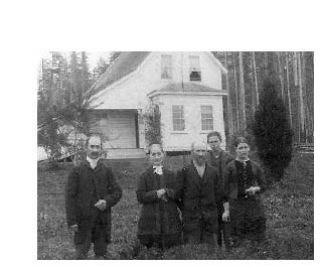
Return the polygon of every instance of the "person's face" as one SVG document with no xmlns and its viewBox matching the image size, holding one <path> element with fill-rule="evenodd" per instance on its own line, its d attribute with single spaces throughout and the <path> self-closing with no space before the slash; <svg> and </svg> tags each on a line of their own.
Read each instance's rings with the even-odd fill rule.
<svg viewBox="0 0 320 267">
<path fill-rule="evenodd" d="M 161 149 L 160 145 L 155 144 L 150 147 L 150 152 L 149 159 L 152 164 L 156 166 L 158 166 L 162 164 L 164 159 L 164 154 L 162 150 Z"/>
<path fill-rule="evenodd" d="M 221 146 L 221 142 L 218 136 L 211 136 L 210 138 L 209 136 L 208 143 L 210 145 L 211 149 L 216 151 L 221 149 L 220 146 Z"/>
<path fill-rule="evenodd" d="M 193 145 L 192 156 L 193 160 L 195 160 L 198 165 L 203 165 L 205 163 L 206 159 L 207 148 L 205 144 L 203 143 L 197 143 Z"/>
<path fill-rule="evenodd" d="M 248 158 L 250 149 L 249 145 L 246 143 L 239 143 L 237 147 L 236 146 L 236 151 L 237 155 L 240 159 L 244 159 Z"/>
<path fill-rule="evenodd" d="M 100 156 L 102 152 L 101 139 L 98 137 L 94 137 L 96 136 L 89 138 L 87 149 L 87 153 L 88 157 L 92 159 L 96 159 Z"/>
</svg>

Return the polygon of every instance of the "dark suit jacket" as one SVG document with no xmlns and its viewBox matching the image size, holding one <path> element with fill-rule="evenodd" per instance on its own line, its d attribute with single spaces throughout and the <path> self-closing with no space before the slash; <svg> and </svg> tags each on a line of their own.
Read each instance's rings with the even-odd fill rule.
<svg viewBox="0 0 320 267">
<path fill-rule="evenodd" d="M 150 167 L 141 175 L 139 179 L 136 193 L 137 195 L 138 202 L 143 204 L 138 225 L 138 235 L 158 235 L 162 234 L 167 235 L 176 234 L 181 231 L 181 225 L 176 200 L 176 177 L 174 173 L 163 168 L 163 175 L 160 176 L 155 174 L 152 167 Z M 164 201 L 158 198 L 156 191 L 164 187 L 166 191 L 167 202 Z"/>
<path fill-rule="evenodd" d="M 208 160 L 209 164 L 217 169 L 219 177 L 222 179 L 223 173 L 223 171 L 226 165 L 234 159 L 230 154 L 225 151 L 221 150 L 218 158 L 215 158 L 212 151 L 209 152 L 209 158 Z"/>
<path fill-rule="evenodd" d="M 94 170 L 92 169 L 87 161 L 82 162 L 79 166 L 73 168 L 68 178 L 66 190 L 66 208 L 67 222 L 69 226 L 77 224 L 91 228 L 97 219 L 107 226 L 108 231 L 111 231 L 111 207 L 115 205 L 120 199 L 122 195 L 122 190 L 115 180 L 111 169 L 105 166 L 100 160 Z M 93 206 L 100 199 L 106 200 L 107 207 L 103 212 Z"/>
<path fill-rule="evenodd" d="M 178 174 L 178 188 L 177 192 L 180 202 L 183 217 L 184 229 L 187 231 L 191 230 L 197 227 L 199 221 L 203 220 L 210 225 L 207 229 L 211 232 L 217 232 L 218 224 L 217 204 L 223 199 L 227 202 L 226 196 L 223 191 L 222 185 L 219 181 L 217 171 L 216 169 L 207 164 L 206 165 L 204 174 L 201 179 L 193 163 L 190 164 L 190 165 L 182 169 Z"/>
</svg>

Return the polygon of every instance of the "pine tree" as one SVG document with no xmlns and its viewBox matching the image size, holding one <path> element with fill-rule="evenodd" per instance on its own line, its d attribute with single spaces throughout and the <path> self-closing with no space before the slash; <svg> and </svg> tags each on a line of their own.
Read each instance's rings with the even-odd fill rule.
<svg viewBox="0 0 320 267">
<path fill-rule="evenodd" d="M 292 150 L 292 130 L 291 130 L 287 112 L 285 105 L 278 93 L 279 93 L 278 83 L 273 81 L 276 80 L 271 78 L 264 81 L 263 88 L 260 98 L 260 103 L 254 117 L 254 121 L 252 128 L 259 157 L 267 168 L 271 176 L 274 180 L 279 181 L 283 176 L 285 168 L 288 166 L 291 160 Z"/>
</svg>

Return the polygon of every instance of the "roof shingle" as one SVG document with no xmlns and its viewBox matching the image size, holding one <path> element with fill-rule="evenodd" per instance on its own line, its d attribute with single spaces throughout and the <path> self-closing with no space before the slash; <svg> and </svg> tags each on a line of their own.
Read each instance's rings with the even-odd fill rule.
<svg viewBox="0 0 320 267">
<path fill-rule="evenodd" d="M 92 87 L 90 91 L 95 94 L 103 90 L 108 86 L 126 76 L 137 69 L 137 68 L 145 59 L 151 52 L 135 51 L 130 52 L 122 52 L 114 62 L 98 80 Z"/>
</svg>

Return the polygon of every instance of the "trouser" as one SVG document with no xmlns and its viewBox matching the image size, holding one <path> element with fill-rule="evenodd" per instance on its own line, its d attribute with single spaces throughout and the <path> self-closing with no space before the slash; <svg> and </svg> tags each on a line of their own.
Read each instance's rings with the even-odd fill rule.
<svg viewBox="0 0 320 267">
<path fill-rule="evenodd" d="M 176 233 L 178 234 L 162 235 L 138 235 L 138 238 L 141 244 L 147 247 L 147 248 L 156 247 L 163 249 L 169 248 L 173 246 L 181 244 L 181 233 Z"/>
<path fill-rule="evenodd" d="M 82 224 L 79 225 L 79 230 L 75 233 L 74 240 L 76 251 L 76 259 L 86 259 L 92 242 L 94 245 L 94 252 L 97 257 L 102 257 L 106 255 L 108 241 L 107 228 L 106 224 L 101 223 L 97 222 L 92 227 L 88 227 L 88 225 Z"/>
<path fill-rule="evenodd" d="M 226 247 L 230 246 L 229 245 L 228 227 L 229 227 L 228 223 L 223 222 L 222 219 L 223 209 L 224 211 L 222 204 L 221 207 L 218 207 L 218 227 L 217 238 L 217 242 L 220 247 L 222 246 L 222 240 L 223 240 Z"/>
<path fill-rule="evenodd" d="M 196 244 L 205 243 L 210 244 L 215 246 L 217 242 L 217 234 L 218 233 L 209 231 L 206 226 L 207 223 L 202 219 L 199 220 L 199 221 L 195 223 L 190 227 L 189 225 L 185 225 L 185 227 L 183 233 L 183 238 L 185 243 L 189 243 Z"/>
</svg>

